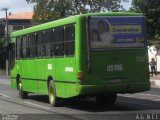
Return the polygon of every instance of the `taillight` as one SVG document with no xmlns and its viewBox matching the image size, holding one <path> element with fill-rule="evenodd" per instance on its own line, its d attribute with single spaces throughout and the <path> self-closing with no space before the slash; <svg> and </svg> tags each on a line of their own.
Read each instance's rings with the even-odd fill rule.
<svg viewBox="0 0 160 120">
<path fill-rule="evenodd" d="M 81 71 L 79 72 L 77 72 L 77 76 L 78 80 L 83 80 L 84 76 L 83 77 L 83 72 Z"/>
</svg>

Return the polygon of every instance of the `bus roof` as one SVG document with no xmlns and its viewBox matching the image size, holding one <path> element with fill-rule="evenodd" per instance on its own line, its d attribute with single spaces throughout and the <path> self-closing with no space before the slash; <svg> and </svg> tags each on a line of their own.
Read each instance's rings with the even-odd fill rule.
<svg viewBox="0 0 160 120">
<path fill-rule="evenodd" d="M 38 31 L 50 29 L 50 28 L 55 27 L 61 26 L 67 24 L 75 23 L 77 19 L 81 17 L 92 16 L 142 16 L 142 14 L 141 13 L 125 12 L 104 12 L 100 13 L 91 13 L 83 14 L 72 16 L 65 18 L 57 20 L 42 24 L 31 27 L 21 30 L 13 32 L 12 32 L 11 36 L 12 38 L 15 37 L 22 35 L 24 35 L 30 33 L 38 32 Z"/>
</svg>

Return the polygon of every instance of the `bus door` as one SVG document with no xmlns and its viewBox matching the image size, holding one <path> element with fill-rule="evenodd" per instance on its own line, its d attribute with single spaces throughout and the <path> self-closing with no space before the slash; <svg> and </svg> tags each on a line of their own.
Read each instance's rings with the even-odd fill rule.
<svg viewBox="0 0 160 120">
<path fill-rule="evenodd" d="M 47 81 L 46 83 L 47 79 L 43 76 L 45 76 L 44 71 L 45 73 L 45 59 L 36 59 L 36 67 L 35 65 L 36 69 L 36 75 L 37 87 L 37 91 L 41 93 L 46 93 L 45 90 L 47 86 Z"/>
</svg>

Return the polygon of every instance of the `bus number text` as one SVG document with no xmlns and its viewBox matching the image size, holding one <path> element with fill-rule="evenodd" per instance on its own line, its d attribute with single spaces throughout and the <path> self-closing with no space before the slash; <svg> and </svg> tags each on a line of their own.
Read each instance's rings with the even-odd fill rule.
<svg viewBox="0 0 160 120">
<path fill-rule="evenodd" d="M 111 72 L 112 71 L 123 71 L 123 65 L 121 64 L 117 64 L 119 65 L 107 65 L 107 71 Z"/>
</svg>

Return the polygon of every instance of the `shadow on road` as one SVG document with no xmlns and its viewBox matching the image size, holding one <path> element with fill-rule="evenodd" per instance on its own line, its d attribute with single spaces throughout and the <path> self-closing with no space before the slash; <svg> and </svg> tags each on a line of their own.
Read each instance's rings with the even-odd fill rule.
<svg viewBox="0 0 160 120">
<path fill-rule="evenodd" d="M 160 110 L 160 100 L 159 102 L 157 101 L 146 100 L 135 98 L 130 98 L 126 97 L 118 96 L 116 104 L 112 106 L 108 105 L 104 105 L 96 102 L 95 98 L 83 99 L 78 98 L 70 99 L 64 99 L 63 102 L 60 107 L 66 107 L 72 109 L 85 111 L 90 112 L 95 112 L 116 111 L 133 111 L 150 110 Z M 40 102 L 49 104 L 48 96 L 42 95 L 31 95 L 27 98 L 33 100 Z"/>
</svg>

